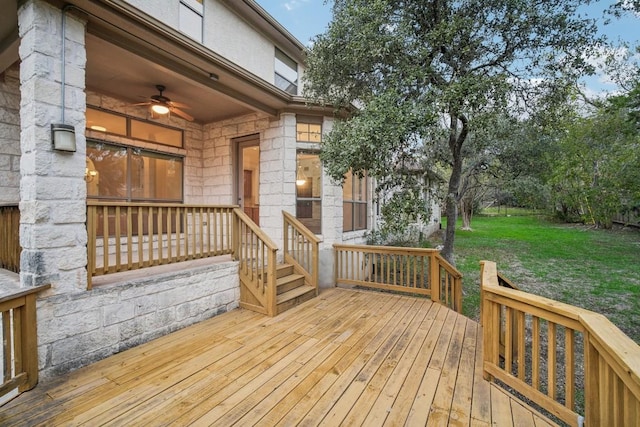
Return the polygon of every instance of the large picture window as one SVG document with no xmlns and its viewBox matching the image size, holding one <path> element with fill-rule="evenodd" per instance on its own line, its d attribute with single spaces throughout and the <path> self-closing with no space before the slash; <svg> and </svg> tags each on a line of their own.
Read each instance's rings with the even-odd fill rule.
<svg viewBox="0 0 640 427">
<path fill-rule="evenodd" d="M 359 177 L 355 175 L 350 171 L 347 175 L 343 187 L 343 231 L 349 231 L 362 230 L 367 228 L 367 176 Z"/>
<path fill-rule="evenodd" d="M 297 159 L 296 194 L 297 199 L 296 208 L 296 217 L 311 231 L 316 234 L 321 234 L 322 226 L 321 222 L 322 214 L 322 168 L 318 153 L 313 153 L 297 152 Z"/>
<path fill-rule="evenodd" d="M 87 151 L 85 175 L 88 197 L 129 201 L 183 202 L 183 158 L 154 152 L 133 147 L 121 146 L 99 141 L 87 141 Z"/>
</svg>

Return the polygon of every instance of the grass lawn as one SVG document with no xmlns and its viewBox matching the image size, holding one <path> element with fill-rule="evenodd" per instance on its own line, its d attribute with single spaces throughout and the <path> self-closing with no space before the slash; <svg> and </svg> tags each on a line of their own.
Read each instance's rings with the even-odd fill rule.
<svg viewBox="0 0 640 427">
<path fill-rule="evenodd" d="M 595 230 L 583 226 L 551 223 L 538 216 L 475 216 L 471 224 L 473 231 L 456 230 L 455 255 L 457 268 L 464 274 L 463 285 L 463 312 L 470 317 L 478 320 L 479 308 L 479 260 L 495 261 L 500 272 L 525 291 L 598 312 L 606 316 L 636 342 L 640 344 L 640 231 L 627 229 L 613 230 Z"/>
</svg>

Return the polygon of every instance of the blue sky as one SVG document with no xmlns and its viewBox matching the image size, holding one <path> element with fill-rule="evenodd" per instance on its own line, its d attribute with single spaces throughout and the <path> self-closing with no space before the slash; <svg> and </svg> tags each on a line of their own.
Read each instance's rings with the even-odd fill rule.
<svg viewBox="0 0 640 427">
<path fill-rule="evenodd" d="M 303 44 L 308 45 L 312 37 L 324 32 L 331 19 L 331 3 L 324 0 L 256 0 L 259 4 Z M 603 25 L 602 11 L 615 2 L 609 0 L 605 1 L 599 1 L 583 10 L 590 16 L 599 19 L 601 31 L 612 40 L 622 40 L 635 45 L 640 42 L 640 17 L 629 13 L 622 19 L 613 21 L 608 25 Z M 607 76 L 602 74 L 585 80 L 587 86 L 591 93 L 615 90 L 615 87 Z"/>
</svg>

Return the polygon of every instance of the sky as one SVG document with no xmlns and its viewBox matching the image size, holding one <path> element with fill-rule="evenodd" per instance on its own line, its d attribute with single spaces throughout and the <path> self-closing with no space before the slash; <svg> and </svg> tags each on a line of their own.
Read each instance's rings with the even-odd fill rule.
<svg viewBox="0 0 640 427">
<path fill-rule="evenodd" d="M 256 0 L 260 5 L 302 43 L 309 46 L 312 37 L 325 31 L 331 19 L 331 1 L 323 0 Z M 636 45 L 640 42 L 640 17 L 629 13 L 622 19 L 612 21 L 610 25 L 605 25 L 602 16 L 602 11 L 609 5 L 615 2 L 610 0 L 596 2 L 583 10 L 591 17 L 598 18 L 601 31 L 612 41 L 621 40 Z M 601 72 L 599 75 L 584 79 L 588 94 L 595 95 L 599 93 L 616 91 L 617 87 L 605 73 Z"/>
</svg>

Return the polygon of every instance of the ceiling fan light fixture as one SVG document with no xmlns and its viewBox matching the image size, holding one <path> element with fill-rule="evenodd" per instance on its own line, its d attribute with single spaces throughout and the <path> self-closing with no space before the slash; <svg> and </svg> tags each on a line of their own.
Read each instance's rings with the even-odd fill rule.
<svg viewBox="0 0 640 427">
<path fill-rule="evenodd" d="M 151 110 L 155 113 L 160 115 L 164 115 L 169 113 L 169 108 L 165 105 L 159 104 L 155 104 L 151 106 Z"/>
</svg>

